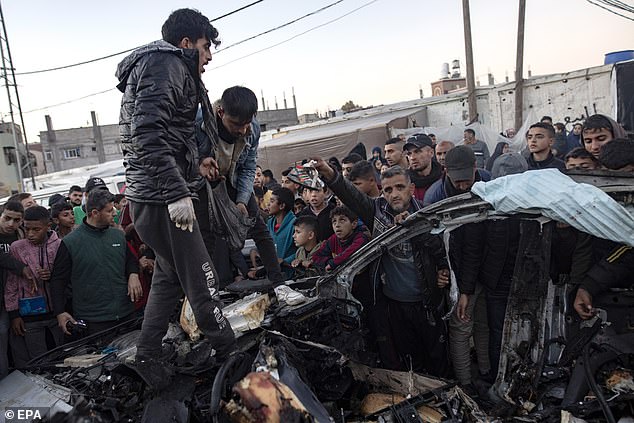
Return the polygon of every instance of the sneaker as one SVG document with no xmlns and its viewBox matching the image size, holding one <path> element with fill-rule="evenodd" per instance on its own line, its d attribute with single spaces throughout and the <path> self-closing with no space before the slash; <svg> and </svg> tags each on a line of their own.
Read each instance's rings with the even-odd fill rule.
<svg viewBox="0 0 634 423">
<path fill-rule="evenodd" d="M 288 286 L 284 285 L 280 285 L 274 288 L 274 290 L 278 301 L 283 302 L 291 306 L 298 305 L 306 302 L 307 298 L 303 294 L 299 292 L 294 290 Z"/>
</svg>

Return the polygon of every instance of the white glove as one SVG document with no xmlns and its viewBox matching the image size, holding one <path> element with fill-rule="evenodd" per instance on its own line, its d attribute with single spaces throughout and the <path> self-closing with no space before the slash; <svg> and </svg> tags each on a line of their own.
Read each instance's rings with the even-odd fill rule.
<svg viewBox="0 0 634 423">
<path fill-rule="evenodd" d="M 167 205 L 170 218 L 175 224 L 177 228 L 193 232 L 193 223 L 195 219 L 195 213 L 191 197 L 185 197 Z"/>
</svg>

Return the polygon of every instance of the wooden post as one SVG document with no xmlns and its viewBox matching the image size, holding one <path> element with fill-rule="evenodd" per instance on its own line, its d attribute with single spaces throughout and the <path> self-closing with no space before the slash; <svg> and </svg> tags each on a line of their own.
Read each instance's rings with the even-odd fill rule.
<svg viewBox="0 0 634 423">
<path fill-rule="evenodd" d="M 465 42 L 466 62 L 467 82 L 469 113 L 469 118 L 470 122 L 476 121 L 477 115 L 477 106 L 476 102 L 475 89 L 473 57 L 472 42 L 470 20 L 469 0 L 462 0 L 463 8 L 464 34 Z"/>
<path fill-rule="evenodd" d="M 519 130 L 523 123 L 523 62 L 524 40 L 525 14 L 526 0 L 519 0 L 519 11 L 518 22 L 517 43 L 516 69 L 515 74 L 515 129 Z"/>
</svg>

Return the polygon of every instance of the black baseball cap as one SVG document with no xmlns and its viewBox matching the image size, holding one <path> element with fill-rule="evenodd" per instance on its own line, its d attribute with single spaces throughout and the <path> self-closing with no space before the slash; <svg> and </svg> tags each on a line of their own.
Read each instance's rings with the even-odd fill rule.
<svg viewBox="0 0 634 423">
<path fill-rule="evenodd" d="M 104 182 L 102 178 L 96 177 L 93 177 L 89 178 L 85 185 L 84 192 L 89 192 L 94 189 L 101 189 L 108 190 L 106 183 Z"/>
<path fill-rule="evenodd" d="M 426 146 L 434 149 L 433 141 L 428 135 L 424 134 L 417 134 L 407 139 L 407 140 L 403 147 L 403 151 L 406 151 L 413 147 L 414 148 L 422 148 Z"/>
<path fill-rule="evenodd" d="M 445 158 L 445 167 L 449 176 L 452 181 L 460 181 L 471 180 L 474 175 L 474 170 L 476 166 L 476 158 L 472 149 L 468 146 L 460 145 L 448 151 Z"/>
</svg>

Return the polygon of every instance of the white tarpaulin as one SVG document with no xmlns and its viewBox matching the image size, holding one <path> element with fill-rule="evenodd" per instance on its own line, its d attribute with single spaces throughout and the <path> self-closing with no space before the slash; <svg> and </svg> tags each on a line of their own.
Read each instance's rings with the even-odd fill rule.
<svg viewBox="0 0 634 423">
<path fill-rule="evenodd" d="M 396 136 L 402 134 L 409 136 L 419 133 L 432 134 L 436 134 L 437 142 L 444 141 L 450 141 L 457 145 L 463 145 L 464 130 L 468 128 L 474 130 L 477 139 L 486 143 L 491 155 L 495 152 L 496 145 L 500 142 L 508 143 L 512 152 L 519 152 L 525 149 L 526 145 L 526 133 L 531 125 L 538 121 L 532 108 L 527 114 L 521 128 L 518 129 L 515 136 L 511 138 L 507 138 L 503 136 L 494 129 L 478 122 L 473 123 L 469 125 L 454 125 L 446 127 L 432 127 L 400 129 L 391 129 L 392 136 Z"/>
<path fill-rule="evenodd" d="M 538 212 L 554 220 L 566 223 L 582 231 L 598 237 L 629 245 L 634 247 L 634 216 L 622 206 L 600 189 L 591 185 L 578 183 L 556 169 L 544 169 L 531 171 L 499 178 L 489 182 L 478 182 L 474 184 L 471 191 L 492 205 L 496 211 L 504 213 Z"/>
</svg>

